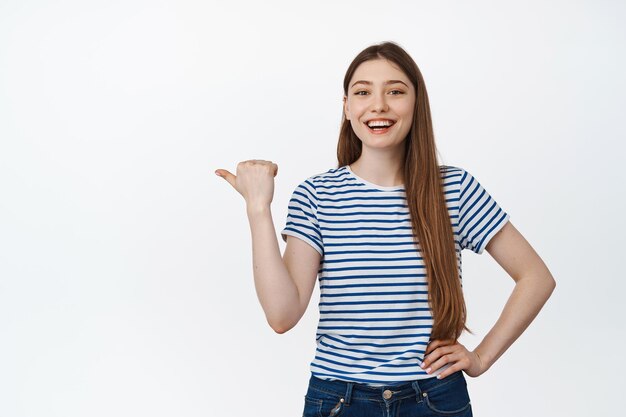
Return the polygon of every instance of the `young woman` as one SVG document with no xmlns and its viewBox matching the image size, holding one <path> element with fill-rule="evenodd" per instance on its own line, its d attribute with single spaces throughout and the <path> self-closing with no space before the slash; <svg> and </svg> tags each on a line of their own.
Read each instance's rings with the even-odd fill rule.
<svg viewBox="0 0 626 417">
<path fill-rule="evenodd" d="M 311 372 L 303 416 L 472 416 L 472 411 L 464 373 L 474 378 L 487 371 L 529 325 L 554 290 L 556 283 L 544 263 L 481 184 L 466 169 L 438 164 L 427 93 L 421 73 L 412 58 L 395 43 L 387 42 L 367 47 L 351 62 L 344 79 L 343 117 L 338 146 L 338 167 L 308 178 L 295 189 L 289 204 L 288 219 L 281 234 L 287 245 L 281 258 L 270 209 L 278 166 L 270 161 L 251 160 L 238 163 L 236 176 L 222 169 L 216 171 L 245 198 L 253 242 L 253 268 L 256 290 L 270 326 L 280 334 L 294 327 L 305 312 L 318 276 L 321 293 L 316 355 L 310 366 Z M 466 326 L 466 312 L 461 283 L 461 250 L 467 248 L 479 254 L 486 250 L 517 283 L 496 324 L 474 350 L 469 350 L 457 340 Z"/>
</svg>

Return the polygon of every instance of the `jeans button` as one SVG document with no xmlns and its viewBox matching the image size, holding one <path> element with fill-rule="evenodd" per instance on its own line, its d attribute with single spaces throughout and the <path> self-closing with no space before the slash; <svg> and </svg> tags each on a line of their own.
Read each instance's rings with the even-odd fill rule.
<svg viewBox="0 0 626 417">
<path fill-rule="evenodd" d="M 385 390 L 383 393 L 383 398 L 387 400 L 389 400 L 392 396 L 392 392 L 389 390 Z"/>
</svg>

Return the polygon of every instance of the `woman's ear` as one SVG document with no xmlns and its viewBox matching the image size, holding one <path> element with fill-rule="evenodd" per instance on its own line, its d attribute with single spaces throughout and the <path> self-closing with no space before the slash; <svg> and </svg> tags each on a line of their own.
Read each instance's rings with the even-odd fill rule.
<svg viewBox="0 0 626 417">
<path fill-rule="evenodd" d="M 347 102 L 347 97 L 345 96 L 343 96 L 343 107 L 344 113 L 346 120 L 350 120 L 349 115 L 348 105 Z"/>
</svg>

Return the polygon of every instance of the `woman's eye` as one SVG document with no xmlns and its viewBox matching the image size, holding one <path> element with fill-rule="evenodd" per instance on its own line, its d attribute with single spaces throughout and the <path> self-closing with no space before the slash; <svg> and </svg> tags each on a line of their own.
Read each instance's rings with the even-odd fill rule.
<svg viewBox="0 0 626 417">
<path fill-rule="evenodd" d="M 368 93 L 370 92 L 363 90 L 358 91 L 354 92 L 354 95 L 358 95 L 362 96 L 370 94 Z M 392 95 L 400 95 L 405 93 L 401 90 L 391 90 L 389 93 Z"/>
</svg>

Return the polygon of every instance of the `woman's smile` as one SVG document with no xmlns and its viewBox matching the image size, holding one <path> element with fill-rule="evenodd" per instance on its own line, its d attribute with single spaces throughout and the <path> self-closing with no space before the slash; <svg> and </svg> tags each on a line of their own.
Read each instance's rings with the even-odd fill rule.
<svg viewBox="0 0 626 417">
<path fill-rule="evenodd" d="M 364 122 L 370 132 L 371 133 L 377 135 L 383 135 L 387 133 L 392 129 L 396 122 L 394 120 L 388 119 L 378 118 L 379 119 L 374 119 Z"/>
</svg>

